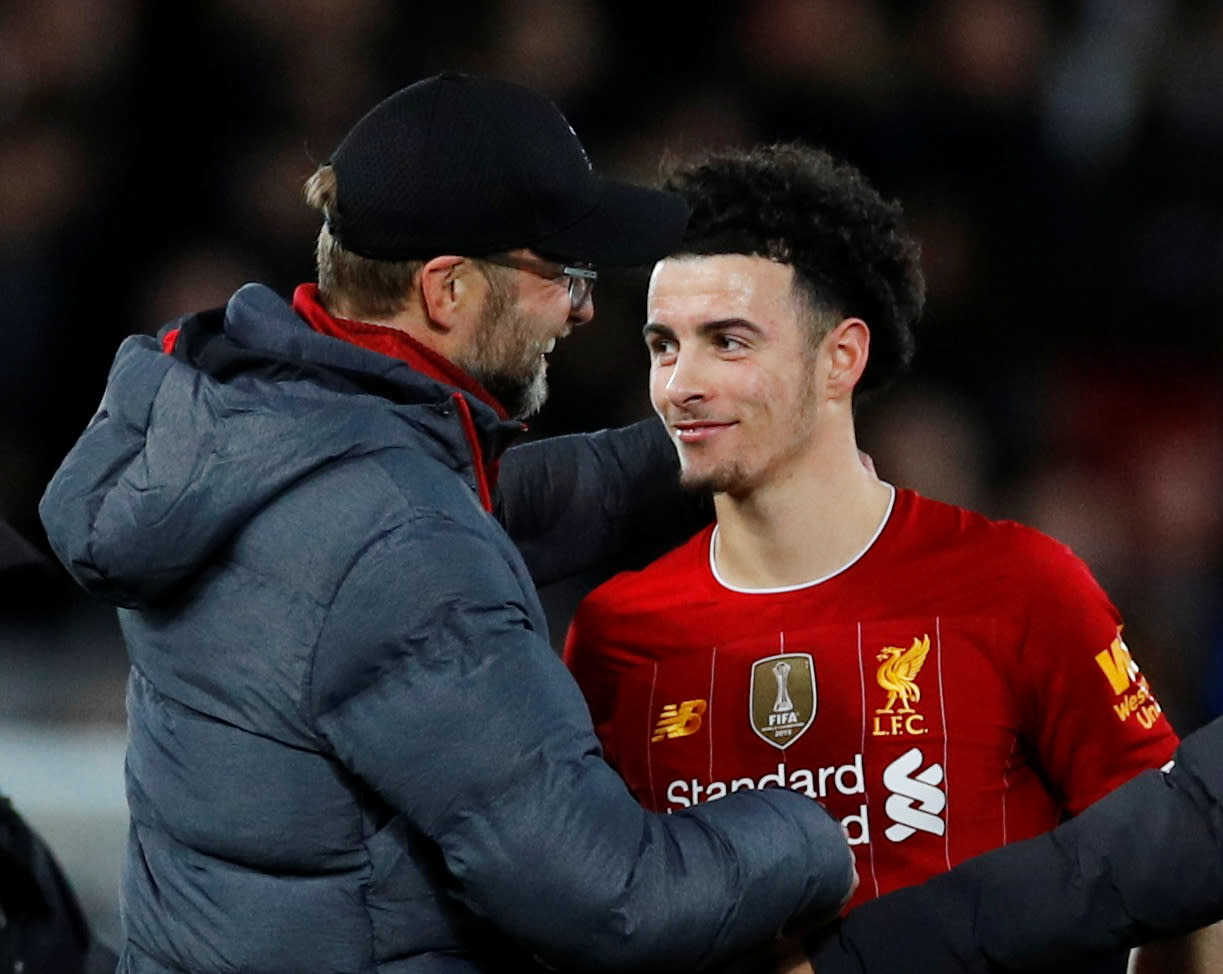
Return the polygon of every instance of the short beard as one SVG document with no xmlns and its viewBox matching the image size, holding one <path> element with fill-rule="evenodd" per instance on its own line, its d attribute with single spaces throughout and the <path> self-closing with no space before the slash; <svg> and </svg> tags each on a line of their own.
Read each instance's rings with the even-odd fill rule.
<svg viewBox="0 0 1223 974">
<path fill-rule="evenodd" d="M 680 468 L 680 485 L 682 489 L 695 493 L 725 493 L 733 496 L 747 488 L 747 473 L 738 463 L 731 463 L 715 469 L 702 472 L 698 474 L 690 473 Z"/>
<path fill-rule="evenodd" d="M 511 418 L 525 420 L 538 413 L 546 401 L 549 392 L 544 366 L 541 364 L 531 376 L 525 377 L 505 373 L 488 375 L 478 379 L 485 388 L 502 406 Z"/>
<path fill-rule="evenodd" d="M 681 460 L 680 487 L 691 492 L 721 494 L 740 500 L 750 496 L 756 489 L 769 482 L 775 476 L 766 466 L 756 470 L 750 458 L 739 455 L 710 468 L 692 470 L 684 467 Z M 793 418 L 803 437 L 812 435 L 816 406 L 816 388 L 814 382 L 810 378 L 800 387 L 793 410 Z M 803 373 L 810 377 L 814 369 L 814 354 L 802 356 Z M 800 448 L 798 444 L 792 443 L 788 452 Z"/>
<path fill-rule="evenodd" d="M 477 328 L 477 338 L 468 361 L 459 364 L 494 397 L 511 417 L 522 420 L 536 414 L 542 407 L 548 395 L 546 368 L 540 347 L 528 337 L 528 323 L 517 307 L 513 295 L 499 274 L 489 273 L 490 288 Z"/>
</svg>

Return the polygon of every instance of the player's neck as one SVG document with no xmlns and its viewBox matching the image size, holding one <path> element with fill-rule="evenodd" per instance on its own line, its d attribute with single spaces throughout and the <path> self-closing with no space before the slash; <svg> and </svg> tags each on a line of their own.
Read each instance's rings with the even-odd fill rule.
<svg viewBox="0 0 1223 974">
<path fill-rule="evenodd" d="M 719 577 L 732 586 L 747 588 L 775 588 L 799 585 L 831 575 L 858 557 L 878 532 L 892 501 L 892 489 L 863 465 L 851 439 L 828 451 L 807 458 L 802 468 L 752 491 L 749 496 L 736 498 L 721 494 L 715 497 L 718 531 L 714 557 Z"/>
</svg>

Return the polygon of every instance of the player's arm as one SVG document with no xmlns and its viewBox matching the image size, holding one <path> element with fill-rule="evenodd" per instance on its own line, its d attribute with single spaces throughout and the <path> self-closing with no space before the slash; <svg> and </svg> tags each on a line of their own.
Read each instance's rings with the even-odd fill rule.
<svg viewBox="0 0 1223 974">
<path fill-rule="evenodd" d="M 1021 733 L 1041 772 L 1070 814 L 1075 814 L 1143 770 L 1161 767 L 1172 755 L 1178 740 L 1125 638 L 1120 614 L 1080 559 L 1062 544 L 1025 528 L 1017 531 L 1014 569 L 1020 637 L 1014 656 L 1006 664 L 1025 716 Z"/>
<path fill-rule="evenodd" d="M 1042 770 L 1074 814 L 1143 769 L 1161 765 L 1177 741 L 1155 694 L 1127 644 L 1119 614 L 1083 563 L 1065 547 L 1040 536 L 1033 540 L 1033 557 L 1044 563 L 1030 589 L 1028 630 L 1022 658 L 1034 664 L 1024 669 L 1037 678 L 1028 684 L 1034 719 L 1029 739 L 1035 740 Z M 1181 970 L 1180 957 L 1206 953 L 1212 939 L 1202 933 L 1185 942 L 1171 940 L 1138 952 L 1135 962 L 1138 974 L 1167 974 Z"/>
<path fill-rule="evenodd" d="M 508 450 L 502 459 L 497 502 L 497 515 L 521 551 L 538 586 L 598 569 L 606 576 L 619 567 L 644 563 L 688 537 L 712 516 L 707 502 L 679 489 L 677 456 L 662 424 L 653 418 L 619 429 L 541 439 Z"/>
<path fill-rule="evenodd" d="M 1120 614 L 1080 559 L 1064 546 L 1032 531 L 1025 575 L 1025 632 L 1015 670 L 1016 685 L 1026 697 L 1030 723 L 1024 735 L 1034 748 L 1042 770 L 1072 816 L 1146 768 L 1162 766 L 1172 755 L 1178 740 L 1126 640 Z"/>
</svg>

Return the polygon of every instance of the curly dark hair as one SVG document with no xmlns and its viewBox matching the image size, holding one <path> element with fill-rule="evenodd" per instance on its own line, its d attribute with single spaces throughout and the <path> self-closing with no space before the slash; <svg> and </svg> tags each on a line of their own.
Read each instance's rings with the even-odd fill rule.
<svg viewBox="0 0 1223 974">
<path fill-rule="evenodd" d="M 857 169 L 818 149 L 798 143 L 782 143 L 746 149 L 720 149 L 696 159 L 670 164 L 663 185 L 684 195 L 693 211 L 684 239 L 674 255 L 742 254 L 766 257 L 793 266 L 797 291 L 805 296 L 814 311 L 862 318 L 872 330 L 869 360 L 854 395 L 858 399 L 881 388 L 910 364 L 914 349 L 913 326 L 921 314 L 925 293 L 918 242 L 906 232 L 899 203 L 886 201 Z M 821 314 L 812 327 L 821 328 Z"/>
</svg>

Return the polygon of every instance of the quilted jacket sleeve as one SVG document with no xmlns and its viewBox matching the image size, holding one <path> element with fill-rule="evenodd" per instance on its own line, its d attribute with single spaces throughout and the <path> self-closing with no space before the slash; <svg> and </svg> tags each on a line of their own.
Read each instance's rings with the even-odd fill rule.
<svg viewBox="0 0 1223 974">
<path fill-rule="evenodd" d="M 440 516 L 422 517 L 376 541 L 352 568 L 331 609 L 313 678 L 315 721 L 341 761 L 440 849 L 463 902 L 552 965 L 579 970 L 692 969 L 718 960 L 774 934 L 788 916 L 835 906 L 848 890 L 851 858 L 837 823 L 806 797 L 784 790 L 745 792 L 682 814 L 660 816 L 644 812 L 602 758 L 580 692 L 541 632 L 534 631 L 520 580 L 492 538 Z"/>
<path fill-rule="evenodd" d="M 709 499 L 688 493 L 679 488 L 677 457 L 662 424 L 654 418 L 619 429 L 542 439 L 513 448 L 502 457 L 497 514 L 524 556 L 536 584 L 542 586 L 597 569 L 606 577 L 621 568 L 640 566 L 687 538 L 713 517 Z"/>
<path fill-rule="evenodd" d="M 1187 933 L 1223 917 L 1223 717 L 1184 739 L 1170 772 L 1146 771 L 1049 833 L 988 852 L 918 886 L 896 892 L 855 909 L 836 931 L 812 947 L 812 958 L 817 974 L 921 974 L 925 972 L 1044 972 L 1063 964 L 1066 971 L 1093 953 Z"/>
</svg>

